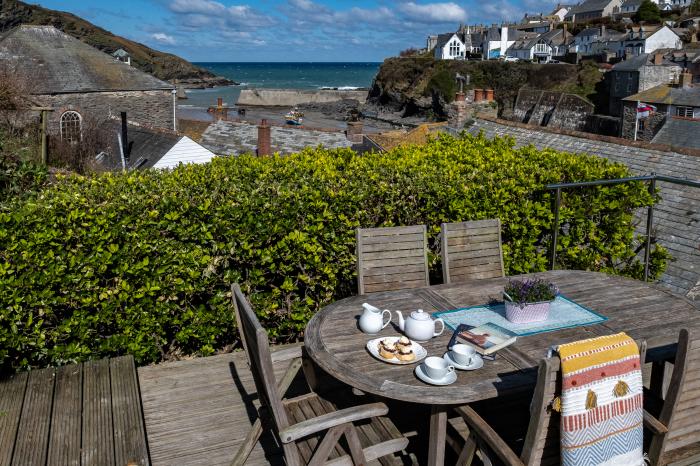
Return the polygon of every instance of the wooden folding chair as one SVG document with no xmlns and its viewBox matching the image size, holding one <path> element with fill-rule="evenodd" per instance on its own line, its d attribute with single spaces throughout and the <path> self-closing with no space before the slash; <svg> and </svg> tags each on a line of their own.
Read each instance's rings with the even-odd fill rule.
<svg viewBox="0 0 700 466">
<path fill-rule="evenodd" d="M 457 283 L 472 279 L 496 278 L 505 276 L 502 253 L 501 236 L 501 226 L 499 218 L 455 223 L 443 223 L 441 229 L 441 250 L 444 283 Z"/>
<path fill-rule="evenodd" d="M 384 403 L 373 403 L 338 410 L 332 402 L 312 391 L 304 395 L 290 399 L 284 398 L 285 392 L 301 365 L 298 358 L 292 361 L 283 379 L 278 383 L 274 375 L 268 337 L 238 285 L 232 285 L 234 307 L 238 326 L 261 404 L 260 415 L 261 423 L 252 429 L 235 458 L 233 465 L 243 465 L 260 436 L 263 425 L 268 426 L 283 449 L 286 462 L 289 466 L 310 465 L 363 465 L 376 459 L 385 464 L 395 464 L 396 458 L 391 454 L 401 451 L 408 445 L 408 441 L 387 417 L 388 409 Z M 340 442 L 344 437 L 345 445 Z"/>
<path fill-rule="evenodd" d="M 359 294 L 415 288 L 429 286 L 429 272 L 427 258 L 427 231 L 425 225 L 361 229 L 356 231 L 357 247 L 358 287 Z"/>
</svg>

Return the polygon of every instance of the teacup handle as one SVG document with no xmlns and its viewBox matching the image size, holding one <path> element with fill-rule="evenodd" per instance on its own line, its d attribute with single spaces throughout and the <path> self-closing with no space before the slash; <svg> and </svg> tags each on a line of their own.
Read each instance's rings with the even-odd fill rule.
<svg viewBox="0 0 700 466">
<path fill-rule="evenodd" d="M 442 326 L 440 332 L 435 332 L 433 336 L 438 336 L 442 334 L 444 332 L 445 328 L 445 324 L 443 320 L 444 319 L 438 318 L 435 321 L 436 325 L 439 322 L 441 325 Z"/>
<path fill-rule="evenodd" d="M 391 315 L 391 311 L 387 310 L 383 310 L 382 313 L 382 319 L 384 318 L 384 314 L 387 313 L 389 316 L 388 320 L 382 325 L 382 329 L 386 327 L 391 321 L 392 316 Z"/>
</svg>

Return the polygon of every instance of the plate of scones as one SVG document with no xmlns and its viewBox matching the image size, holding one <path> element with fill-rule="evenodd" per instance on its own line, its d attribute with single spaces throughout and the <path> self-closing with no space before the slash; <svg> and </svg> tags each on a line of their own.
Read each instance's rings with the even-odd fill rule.
<svg viewBox="0 0 700 466">
<path fill-rule="evenodd" d="M 394 364 L 412 364 L 421 360 L 427 356 L 427 351 L 419 344 L 410 340 L 404 336 L 399 337 L 387 337 L 374 339 L 367 342 L 367 350 L 376 358 L 382 361 Z"/>
</svg>

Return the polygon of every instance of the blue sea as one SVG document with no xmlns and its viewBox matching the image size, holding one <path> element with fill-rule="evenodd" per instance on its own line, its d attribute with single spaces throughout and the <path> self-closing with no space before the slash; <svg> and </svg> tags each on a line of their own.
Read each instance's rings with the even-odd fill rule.
<svg viewBox="0 0 700 466">
<path fill-rule="evenodd" d="M 206 107 L 216 104 L 216 97 L 223 97 L 226 105 L 234 105 L 242 89 L 247 88 L 313 89 L 332 88 L 352 89 L 357 88 L 369 88 L 378 70 L 381 63 L 359 62 L 274 63 L 246 62 L 227 63 L 223 62 L 200 62 L 195 64 L 209 70 L 218 76 L 222 76 L 242 84 L 238 86 L 201 90 L 191 90 L 187 91 L 189 99 L 181 103 L 182 107 Z"/>
</svg>

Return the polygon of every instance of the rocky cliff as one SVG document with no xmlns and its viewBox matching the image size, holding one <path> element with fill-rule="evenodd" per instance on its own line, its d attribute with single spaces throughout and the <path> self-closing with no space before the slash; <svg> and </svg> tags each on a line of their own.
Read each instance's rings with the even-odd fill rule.
<svg viewBox="0 0 700 466">
<path fill-rule="evenodd" d="M 507 115 L 511 112 L 519 90 L 523 87 L 545 90 L 553 90 L 573 93 L 594 101 L 600 90 L 602 75 L 594 64 L 579 65 L 557 64 L 543 65 L 521 62 L 436 60 L 429 57 L 415 57 L 413 58 L 391 58 L 384 61 L 374 81 L 368 97 L 368 106 L 383 112 L 401 112 L 404 117 L 419 116 L 441 119 L 447 115 L 447 104 L 452 101 L 458 88 L 455 79 L 457 73 L 470 76 L 470 84 L 464 89 L 477 88 L 493 88 L 499 108 L 499 114 Z"/>
<path fill-rule="evenodd" d="M 113 34 L 79 17 L 69 13 L 47 9 L 37 5 L 32 5 L 16 0 L 0 0 L 0 34 L 22 24 L 51 25 L 76 38 L 98 49 L 110 54 L 121 48 L 131 54 L 133 66 L 162 80 L 181 83 L 187 87 L 211 87 L 217 85 L 235 84 L 228 79 L 216 76 L 207 70 L 200 68 L 177 56 L 152 49 L 144 45 Z"/>
</svg>

